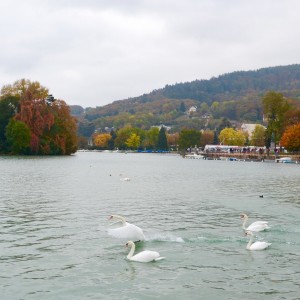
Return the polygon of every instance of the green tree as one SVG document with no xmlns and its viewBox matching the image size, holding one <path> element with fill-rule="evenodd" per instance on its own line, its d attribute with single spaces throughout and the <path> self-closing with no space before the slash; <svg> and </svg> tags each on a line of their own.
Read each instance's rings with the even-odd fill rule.
<svg viewBox="0 0 300 300">
<path fill-rule="evenodd" d="M 262 97 L 263 112 L 268 121 L 266 133 L 266 138 L 267 146 L 268 148 L 272 140 L 274 141 L 275 145 L 279 142 L 282 132 L 281 132 L 283 127 L 284 117 L 285 113 L 288 111 L 289 107 L 288 103 L 281 93 L 277 93 L 273 91 L 270 91 Z"/>
<path fill-rule="evenodd" d="M 83 121 L 81 120 L 78 124 L 78 135 L 83 136 L 88 138 L 94 133 L 95 129 L 95 124 L 91 123 L 93 122 Z"/>
<path fill-rule="evenodd" d="M 200 131 L 193 129 L 184 129 L 180 132 L 179 137 L 178 144 L 179 150 L 183 151 L 184 150 L 190 147 L 198 146 L 200 143 L 201 134 Z"/>
<path fill-rule="evenodd" d="M 207 113 L 209 111 L 209 107 L 207 103 L 206 102 L 202 102 L 204 103 L 201 103 L 200 108 L 200 113 L 203 114 Z"/>
<path fill-rule="evenodd" d="M 13 154 L 28 154 L 30 149 L 30 141 L 31 137 L 30 130 L 26 124 L 20 121 L 17 121 L 12 118 L 9 122 L 6 128 L 6 136 L 9 149 Z"/>
<path fill-rule="evenodd" d="M 212 142 L 213 145 L 218 145 L 219 143 L 218 135 L 216 130 L 214 130 L 213 144 Z"/>
<path fill-rule="evenodd" d="M 184 113 L 186 111 L 186 107 L 184 103 L 185 102 L 181 102 L 179 109 L 180 112 Z"/>
<path fill-rule="evenodd" d="M 117 136 L 115 140 L 115 147 L 117 147 L 119 149 L 125 149 L 128 147 L 126 143 L 129 138 L 130 138 L 132 134 L 135 134 L 139 136 L 140 138 L 140 144 L 143 140 L 145 135 L 145 132 L 142 130 L 141 129 L 129 126 L 126 126 L 126 127 L 119 129 L 116 133 Z"/>
<path fill-rule="evenodd" d="M 156 147 L 158 151 L 159 150 L 168 151 L 168 146 L 166 134 L 165 128 L 162 126 L 159 131 L 158 139 Z"/>
<path fill-rule="evenodd" d="M 6 149 L 7 144 L 6 139 L 6 128 L 11 118 L 17 113 L 19 102 L 19 96 L 15 96 L 7 95 L 2 97 L 1 96 L 0 103 L 0 151 L 4 152 L 8 149 Z"/>
<path fill-rule="evenodd" d="M 119 149 L 126 149 L 127 147 L 126 142 L 129 138 L 134 132 L 134 130 L 131 126 L 127 126 L 127 127 L 122 128 L 117 131 L 116 134 L 117 135 L 115 141 L 115 146 Z"/>
<path fill-rule="evenodd" d="M 148 130 L 147 130 L 145 134 L 145 138 L 143 142 L 143 147 L 147 148 L 148 149 L 154 149 L 156 147 L 158 139 L 159 133 L 159 128 L 157 127 L 153 127 Z"/>
</svg>

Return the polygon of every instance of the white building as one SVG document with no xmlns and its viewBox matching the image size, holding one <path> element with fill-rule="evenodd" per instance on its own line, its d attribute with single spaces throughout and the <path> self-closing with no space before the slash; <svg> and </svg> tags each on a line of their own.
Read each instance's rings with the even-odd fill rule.
<svg viewBox="0 0 300 300">
<path fill-rule="evenodd" d="M 244 132 L 248 133 L 248 136 L 249 140 L 251 139 L 252 135 L 252 134 L 254 130 L 257 125 L 261 126 L 265 128 L 263 125 L 257 124 L 251 124 L 243 123 L 241 126 L 241 130 Z"/>
</svg>

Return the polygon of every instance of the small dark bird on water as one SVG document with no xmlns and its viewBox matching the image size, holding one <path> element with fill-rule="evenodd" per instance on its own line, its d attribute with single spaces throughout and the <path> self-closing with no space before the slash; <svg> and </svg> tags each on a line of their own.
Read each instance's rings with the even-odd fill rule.
<svg viewBox="0 0 300 300">
<path fill-rule="evenodd" d="M 260 199 L 261 198 L 265 197 L 263 195 L 259 195 Z"/>
</svg>

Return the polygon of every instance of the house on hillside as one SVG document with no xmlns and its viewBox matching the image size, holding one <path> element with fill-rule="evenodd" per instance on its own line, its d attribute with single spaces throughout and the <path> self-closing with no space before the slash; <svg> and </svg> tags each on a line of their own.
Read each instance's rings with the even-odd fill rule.
<svg viewBox="0 0 300 300">
<path fill-rule="evenodd" d="M 196 112 L 197 112 L 197 106 L 191 106 L 187 111 L 187 115 L 190 115 Z"/>
<path fill-rule="evenodd" d="M 171 128 L 170 126 L 167 126 L 163 124 L 159 125 L 151 126 L 152 128 L 156 128 L 155 127 L 159 129 L 159 130 L 163 127 L 167 133 Z"/>
</svg>

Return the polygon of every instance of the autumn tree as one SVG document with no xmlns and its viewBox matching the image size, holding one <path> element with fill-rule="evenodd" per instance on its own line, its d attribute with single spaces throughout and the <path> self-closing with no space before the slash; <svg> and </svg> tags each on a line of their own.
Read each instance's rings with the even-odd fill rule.
<svg viewBox="0 0 300 300">
<path fill-rule="evenodd" d="M 263 147 L 265 144 L 265 128 L 261 125 L 257 124 L 254 129 L 251 136 L 250 141 L 250 145 L 254 146 Z"/>
<path fill-rule="evenodd" d="M 214 138 L 214 131 L 210 130 L 206 130 L 202 132 L 200 141 L 200 145 L 201 147 L 205 147 L 205 145 L 213 144 Z"/>
<path fill-rule="evenodd" d="M 246 138 L 243 132 L 241 131 L 234 130 L 233 128 L 225 128 L 220 132 L 219 139 L 221 144 L 226 145 L 231 145 L 242 146 L 245 144 Z"/>
<path fill-rule="evenodd" d="M 108 148 L 108 144 L 110 140 L 113 137 L 110 134 L 106 133 L 102 133 L 100 134 L 96 134 L 94 137 L 94 142 L 95 146 L 96 146 L 103 149 L 104 148 Z"/>
<path fill-rule="evenodd" d="M 25 129 L 19 124 L 25 124 L 30 132 L 30 154 L 71 154 L 77 151 L 77 127 L 75 119 L 71 116 L 69 106 L 62 100 L 57 100 L 48 94 L 48 90 L 42 86 L 37 82 L 31 82 L 28 80 L 23 79 L 15 82 L 13 85 L 7 85 L 2 88 L 1 93 L 1 98 L 6 97 L 19 97 L 18 107 L 13 119 L 22 123 L 12 123 L 13 133 L 10 129 L 7 136 L 10 137 L 10 144 L 12 143 L 11 139 L 13 136 L 18 137 L 15 133 L 16 129 L 24 132 Z"/>
<path fill-rule="evenodd" d="M 283 146 L 289 151 L 300 151 L 300 123 L 298 123 L 298 124 L 287 127 L 281 138 L 280 143 Z"/>
<path fill-rule="evenodd" d="M 45 99 L 48 95 L 49 92 L 47 88 L 43 87 L 38 81 L 32 82 L 27 79 L 21 79 L 16 81 L 11 85 L 12 84 L 4 85 L 1 89 L 1 95 L 4 96 L 19 96 L 19 97 L 25 94 L 25 93 L 30 94 L 32 99 Z"/>
<path fill-rule="evenodd" d="M 179 133 L 177 132 L 175 133 L 170 133 L 172 134 L 168 133 L 167 135 L 167 139 L 168 145 L 171 147 L 175 147 L 175 149 L 178 145 L 179 137 Z"/>
<path fill-rule="evenodd" d="M 30 148 L 32 153 L 37 154 L 44 152 L 39 148 L 44 146 L 41 143 L 41 137 L 45 130 L 49 131 L 54 124 L 54 116 L 51 112 L 50 106 L 47 105 L 45 99 L 37 99 L 33 98 L 34 93 L 30 90 L 25 90 L 21 97 L 20 104 L 20 111 L 16 115 L 16 120 L 20 121 L 26 124 L 30 130 L 31 134 Z"/>
<path fill-rule="evenodd" d="M 45 136 L 48 137 L 48 132 L 50 139 L 49 143 L 51 152 L 48 154 L 58 154 L 69 155 L 77 151 L 77 126 L 76 119 L 71 116 L 69 106 L 62 100 L 56 100 L 50 104 L 51 109 L 54 116 L 54 124 L 49 131 L 47 129 L 45 132 Z"/>
<path fill-rule="evenodd" d="M 286 129 L 284 128 L 288 127 L 292 125 L 295 125 L 300 123 L 300 109 L 291 109 L 287 111 L 284 116 L 284 121 L 283 128 Z"/>
<path fill-rule="evenodd" d="M 139 137 L 136 133 L 132 133 L 128 139 L 126 141 L 126 146 L 131 149 L 137 149 L 140 145 L 140 135 Z"/>
</svg>

